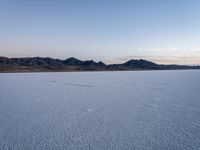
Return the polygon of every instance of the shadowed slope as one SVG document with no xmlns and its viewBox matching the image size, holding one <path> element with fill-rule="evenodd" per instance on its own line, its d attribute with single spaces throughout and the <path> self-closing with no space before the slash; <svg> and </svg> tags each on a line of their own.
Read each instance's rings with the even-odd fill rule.
<svg viewBox="0 0 200 150">
<path fill-rule="evenodd" d="M 145 60 L 142 59 L 138 60 L 131 60 L 126 62 L 122 64 L 117 64 L 107 65 L 100 61 L 101 62 L 96 62 L 92 60 L 89 60 L 83 61 L 76 58 L 71 57 L 65 60 L 55 59 L 47 57 L 45 58 L 37 57 L 29 58 L 31 57 L 23 58 L 14 58 L 0 57 L 0 72 L 33 72 L 54 71 L 98 71 L 103 70 L 107 71 L 112 70 L 160 70 L 181 69 L 200 69 L 200 66 L 195 66 L 175 65 L 161 65 Z"/>
</svg>

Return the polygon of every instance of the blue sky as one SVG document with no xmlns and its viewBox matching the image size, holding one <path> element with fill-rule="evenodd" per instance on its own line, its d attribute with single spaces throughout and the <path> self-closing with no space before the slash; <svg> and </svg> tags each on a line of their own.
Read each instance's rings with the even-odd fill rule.
<svg viewBox="0 0 200 150">
<path fill-rule="evenodd" d="M 32 57 L 37 56 L 46 57 L 51 57 L 64 59 L 72 56 L 82 59 L 93 59 L 97 61 L 101 60 L 107 63 L 119 63 L 131 59 L 141 58 L 146 59 L 160 63 L 195 64 L 200 64 L 200 0 L 108 0 L 20 0 L 0 0 L 0 55 L 10 57 Z"/>
</svg>

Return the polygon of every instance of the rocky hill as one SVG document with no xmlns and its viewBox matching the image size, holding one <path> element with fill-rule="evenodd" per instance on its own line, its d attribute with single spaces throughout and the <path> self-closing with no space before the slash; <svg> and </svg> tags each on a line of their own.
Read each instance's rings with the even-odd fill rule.
<svg viewBox="0 0 200 150">
<path fill-rule="evenodd" d="M 126 62 L 122 64 L 117 64 L 107 65 L 102 62 L 96 62 L 92 60 L 88 60 L 84 61 L 72 57 L 65 60 L 55 59 L 47 57 L 46 58 L 36 57 L 28 58 L 30 57 L 24 58 L 14 58 L 0 57 L 0 72 L 35 72 L 56 71 L 99 71 L 120 70 L 161 70 L 182 69 L 200 69 L 200 66 L 193 66 L 173 65 L 162 65 L 158 64 L 145 60 L 139 59 L 141 60 L 131 60 Z"/>
</svg>

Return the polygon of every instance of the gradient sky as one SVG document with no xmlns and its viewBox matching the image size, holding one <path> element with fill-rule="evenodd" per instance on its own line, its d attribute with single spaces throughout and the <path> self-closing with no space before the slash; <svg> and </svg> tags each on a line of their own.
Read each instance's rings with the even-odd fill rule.
<svg viewBox="0 0 200 150">
<path fill-rule="evenodd" d="M 119 63 L 130 59 L 141 58 L 146 59 L 160 63 L 195 64 L 200 64 L 200 0 L 0 0 L 0 56 L 13 57 L 32 57 L 37 56 L 59 58 L 64 59 L 72 56 L 81 59 L 93 59 L 97 61 L 101 60 L 107 63 Z"/>
</svg>

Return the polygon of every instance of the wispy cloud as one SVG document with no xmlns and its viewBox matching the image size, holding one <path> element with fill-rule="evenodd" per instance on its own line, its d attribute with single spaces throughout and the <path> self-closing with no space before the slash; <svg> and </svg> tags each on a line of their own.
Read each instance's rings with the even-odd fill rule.
<svg viewBox="0 0 200 150">
<path fill-rule="evenodd" d="M 195 65 L 200 64 L 200 48 L 183 49 L 179 48 L 142 48 L 138 48 L 134 53 L 134 54 L 121 57 L 115 59 L 116 63 L 121 63 L 127 61 L 131 59 L 144 59 L 152 61 L 157 63 L 164 64 L 180 64 Z"/>
</svg>

